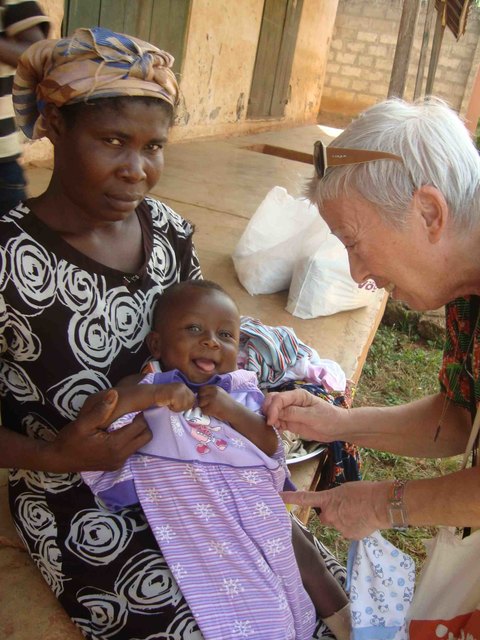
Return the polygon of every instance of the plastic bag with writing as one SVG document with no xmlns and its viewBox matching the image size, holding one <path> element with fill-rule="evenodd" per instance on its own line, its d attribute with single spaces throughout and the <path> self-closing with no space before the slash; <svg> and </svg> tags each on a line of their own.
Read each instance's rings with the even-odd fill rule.
<svg viewBox="0 0 480 640">
<path fill-rule="evenodd" d="M 317 207 L 304 198 L 294 198 L 282 187 L 276 186 L 267 195 L 253 215 L 239 241 L 232 256 L 237 276 L 244 287 L 251 295 L 272 293 L 288 289 L 292 276 L 295 262 L 303 246 L 306 231 L 315 220 L 320 220 Z M 318 242 L 326 238 L 329 232 L 326 222 L 322 221 L 321 237 Z"/>
<path fill-rule="evenodd" d="M 317 232 L 317 223 L 313 222 L 305 236 L 309 239 L 305 244 L 302 254 L 295 265 L 291 282 L 286 309 L 295 316 L 306 319 L 321 316 L 332 315 L 339 312 L 363 307 L 369 305 L 377 288 L 374 282 L 370 280 L 359 285 L 351 278 L 347 253 L 342 243 L 333 235 L 329 234 L 323 240 Z M 322 222 L 326 223 L 319 217 Z"/>
</svg>

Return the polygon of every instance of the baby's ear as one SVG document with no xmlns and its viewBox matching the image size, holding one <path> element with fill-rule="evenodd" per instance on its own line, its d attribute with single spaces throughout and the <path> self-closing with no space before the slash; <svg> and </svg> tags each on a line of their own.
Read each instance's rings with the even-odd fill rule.
<svg viewBox="0 0 480 640">
<path fill-rule="evenodd" d="M 152 357 L 156 359 L 159 359 L 161 355 L 161 345 L 160 334 L 155 331 L 151 331 L 146 338 L 146 343 Z"/>
</svg>

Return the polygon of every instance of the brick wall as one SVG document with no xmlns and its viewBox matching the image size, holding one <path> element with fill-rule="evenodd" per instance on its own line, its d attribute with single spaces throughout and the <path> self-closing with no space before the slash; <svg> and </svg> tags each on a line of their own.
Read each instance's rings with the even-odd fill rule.
<svg viewBox="0 0 480 640">
<path fill-rule="evenodd" d="M 403 0 L 339 0 L 335 26 L 329 53 L 326 76 L 321 105 L 321 112 L 333 112 L 352 115 L 387 97 L 403 3 Z M 454 108 L 462 113 L 466 112 L 476 73 L 480 63 L 480 11 L 474 7 L 470 12 L 465 33 L 457 42 L 448 27 L 445 31 L 432 93 L 444 99 Z M 404 98 L 408 100 L 413 98 L 425 20 L 426 4 L 424 0 L 421 5 L 410 62 Z M 436 12 L 434 12 L 430 33 L 430 40 L 425 67 L 424 90 L 426 81 L 431 46 L 435 26 Z"/>
</svg>

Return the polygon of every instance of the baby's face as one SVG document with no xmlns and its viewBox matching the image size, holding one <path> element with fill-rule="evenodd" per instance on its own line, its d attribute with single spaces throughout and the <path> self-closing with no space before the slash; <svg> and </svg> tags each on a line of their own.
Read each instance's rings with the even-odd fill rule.
<svg viewBox="0 0 480 640">
<path fill-rule="evenodd" d="M 190 287 L 181 298 L 173 300 L 166 317 L 156 329 L 159 336 L 160 348 L 160 359 L 163 370 L 179 369 L 191 382 L 200 383 L 208 381 L 212 376 L 233 371 L 237 368 L 240 328 L 240 320 L 237 308 L 231 299 L 222 292 L 214 289 L 205 289 Z"/>
</svg>

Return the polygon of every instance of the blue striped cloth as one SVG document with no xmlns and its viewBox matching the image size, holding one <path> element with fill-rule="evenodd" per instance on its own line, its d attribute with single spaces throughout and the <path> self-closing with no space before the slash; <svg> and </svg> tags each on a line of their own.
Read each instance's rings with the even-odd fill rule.
<svg viewBox="0 0 480 640">
<path fill-rule="evenodd" d="M 263 388 L 277 385 L 284 380 L 287 370 L 295 365 L 299 359 L 307 359 L 314 363 L 319 360 L 318 353 L 298 339 L 293 329 L 282 326 L 273 327 L 264 324 L 259 320 L 245 316 L 241 320 L 240 348 L 246 355 L 244 366 L 247 370 L 255 372 L 259 381 L 259 386 Z"/>
</svg>

